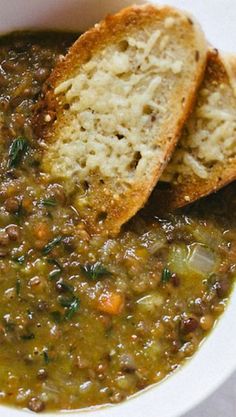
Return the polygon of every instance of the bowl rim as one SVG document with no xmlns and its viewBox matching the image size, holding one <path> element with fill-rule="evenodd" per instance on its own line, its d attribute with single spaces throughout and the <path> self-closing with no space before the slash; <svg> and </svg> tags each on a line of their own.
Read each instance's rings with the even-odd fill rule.
<svg viewBox="0 0 236 417">
<path fill-rule="evenodd" d="M 228 378 L 236 368 L 236 320 L 234 320 L 234 315 L 236 308 L 236 288 L 234 288 L 229 302 L 225 311 L 211 333 L 201 345 L 197 352 L 176 371 L 171 375 L 160 382 L 148 387 L 121 403 L 112 406 L 108 405 L 86 409 L 68 411 L 48 412 L 43 413 L 44 417 L 50 417 L 63 413 L 63 416 L 68 417 L 75 414 L 82 417 L 120 417 L 120 415 L 127 417 L 132 417 L 135 412 L 135 417 L 142 417 L 146 414 L 150 417 L 178 417 L 192 408 L 202 401 L 208 396 Z M 120 9 L 119 5 L 123 6 L 125 0 L 48 0 L 45 3 L 40 0 L 34 0 L 30 5 L 32 12 L 40 11 L 53 5 L 65 3 L 68 5 L 77 3 L 93 5 L 98 2 L 101 7 L 101 1 L 107 6 L 112 4 L 115 8 Z M 31 411 L 23 409 L 0 405 L 0 414 L 3 413 L 4 417 L 27 417 Z M 12 12 L 16 15 L 14 5 L 18 4 L 27 5 L 28 0 L 10 0 L 7 2 L 0 0 L 0 6 L 2 6 L 4 12 L 7 3 L 12 5 Z M 11 23 L 9 26 L 9 31 L 20 28 Z M 30 24 L 20 24 L 22 28 L 31 28 Z M 195 0 L 188 0 L 188 8 L 190 8 L 189 4 Z M 24 21 L 24 17 L 22 14 L 20 22 Z M 158 0 L 152 0 L 152 3 L 158 3 Z M 127 3 L 133 4 L 135 1 L 127 1 Z M 47 29 L 43 23 L 42 30 Z M 7 28 L 7 22 L 4 22 L 4 27 Z M 6 19 L 7 15 L 3 15 L 2 19 Z M 19 13 L 25 13 L 23 8 Z M 1 30 L 1 15 L 0 17 L 0 32 Z M 50 26 L 57 29 L 57 25 Z M 17 16 L 14 20 L 17 23 Z M 136 3 L 142 1 L 136 0 Z M 168 0 L 164 1 L 168 4 Z"/>
</svg>

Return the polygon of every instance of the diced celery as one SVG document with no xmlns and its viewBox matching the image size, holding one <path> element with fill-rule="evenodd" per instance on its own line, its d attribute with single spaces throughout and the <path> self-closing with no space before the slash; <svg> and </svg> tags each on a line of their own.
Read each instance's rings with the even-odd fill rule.
<svg viewBox="0 0 236 417">
<path fill-rule="evenodd" d="M 189 246 L 182 244 L 177 245 L 173 245 L 170 251 L 168 259 L 168 267 L 172 273 L 175 273 L 181 277 L 186 277 L 190 275 L 191 277 L 204 276 L 208 277 L 209 273 L 214 272 L 218 264 L 218 260 L 215 255 L 213 251 L 201 244 L 197 243 Z"/>
<path fill-rule="evenodd" d="M 183 244 L 178 244 L 180 245 L 172 245 L 172 246 L 169 253 L 168 260 L 168 267 L 172 273 L 175 273 L 180 276 L 184 276 L 188 274 L 189 273 L 188 266 L 188 250 L 187 246 Z"/>
<path fill-rule="evenodd" d="M 138 308 L 139 310 L 145 312 L 149 312 L 151 313 L 157 310 L 155 309 L 163 304 L 164 300 L 162 296 L 158 293 L 155 292 L 155 293 L 150 294 L 143 297 L 137 300 Z"/>
<path fill-rule="evenodd" d="M 197 226 L 193 228 L 192 233 L 197 242 L 201 243 L 212 249 L 219 248 L 217 247 L 225 241 L 222 237 L 222 233 L 212 225 L 205 226 L 200 224 L 197 225 Z"/>
<path fill-rule="evenodd" d="M 206 276 L 210 273 L 214 272 L 218 263 L 215 254 L 210 250 L 206 247 L 200 244 L 194 244 L 191 248 L 191 250 L 188 259 L 188 268 L 198 274 Z"/>
</svg>

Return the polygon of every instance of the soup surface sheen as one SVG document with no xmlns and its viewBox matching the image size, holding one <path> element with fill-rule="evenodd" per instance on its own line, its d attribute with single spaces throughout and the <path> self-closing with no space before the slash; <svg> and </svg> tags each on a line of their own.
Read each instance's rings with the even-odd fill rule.
<svg viewBox="0 0 236 417">
<path fill-rule="evenodd" d="M 62 185 L 54 182 L 40 170 L 42 146 L 34 137 L 32 117 L 41 93 L 42 85 L 61 56 L 77 35 L 43 33 L 29 34 L 22 33 L 7 36 L 0 40 L 0 146 L 1 153 L 0 176 L 0 402 L 28 408 L 36 412 L 47 410 L 74 409 L 99 404 L 120 402 L 130 395 L 162 379 L 177 369 L 183 361 L 194 353 L 224 309 L 236 274 L 236 207 L 235 184 L 183 211 L 158 218 L 154 202 L 150 201 L 148 206 L 128 224 L 115 239 L 89 235 L 78 211 L 74 207 L 74 196 L 66 196 Z M 87 190 L 77 190 L 86 195 Z"/>
</svg>

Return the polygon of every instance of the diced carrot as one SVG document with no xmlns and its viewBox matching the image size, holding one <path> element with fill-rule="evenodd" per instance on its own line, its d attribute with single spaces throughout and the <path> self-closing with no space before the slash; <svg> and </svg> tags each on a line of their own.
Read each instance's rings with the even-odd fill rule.
<svg viewBox="0 0 236 417">
<path fill-rule="evenodd" d="M 48 225 L 46 223 L 42 223 L 42 222 L 35 225 L 34 232 L 35 237 L 40 240 L 47 241 L 51 238 L 51 232 Z"/>
<path fill-rule="evenodd" d="M 113 292 L 107 292 L 102 294 L 99 298 L 97 306 L 98 310 L 108 314 L 115 315 L 120 314 L 124 306 L 124 300 L 123 296 L 119 293 Z"/>
<path fill-rule="evenodd" d="M 27 212 L 31 212 L 33 208 L 33 202 L 32 198 L 28 197 L 24 197 L 22 201 L 22 205 L 23 209 L 27 211 Z"/>
</svg>

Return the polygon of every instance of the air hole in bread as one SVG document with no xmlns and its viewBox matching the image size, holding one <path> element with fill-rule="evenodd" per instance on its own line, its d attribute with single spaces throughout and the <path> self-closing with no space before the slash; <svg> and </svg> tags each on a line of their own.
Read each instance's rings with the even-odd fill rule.
<svg viewBox="0 0 236 417">
<path fill-rule="evenodd" d="M 76 195 L 80 197 L 78 198 L 84 198 L 86 195 L 90 187 L 90 186 L 89 182 L 85 181 L 81 181 L 81 182 L 76 183 Z"/>
<path fill-rule="evenodd" d="M 151 106 L 147 104 L 148 105 L 144 105 L 143 110 L 143 114 L 150 114 L 154 111 L 153 110 Z"/>
<path fill-rule="evenodd" d="M 63 106 L 64 111 L 65 110 L 69 110 L 70 108 L 70 104 L 69 103 L 65 103 Z"/>
<path fill-rule="evenodd" d="M 116 77 L 124 81 L 126 81 L 130 80 L 130 78 L 132 75 L 133 74 L 129 71 L 124 73 L 118 74 L 116 74 Z"/>
<path fill-rule="evenodd" d="M 108 213 L 106 212 L 100 212 L 97 216 L 97 222 L 99 223 L 103 223 L 106 219 L 108 215 Z"/>
<path fill-rule="evenodd" d="M 120 134 L 117 134 L 116 136 L 118 140 L 120 140 L 124 138 L 124 135 Z"/>
<path fill-rule="evenodd" d="M 80 166 L 81 168 L 85 168 L 86 166 L 86 159 L 81 159 L 83 160 L 78 159 L 77 162 Z"/>
<path fill-rule="evenodd" d="M 141 153 L 138 151 L 137 150 L 134 154 L 133 159 L 129 165 L 128 167 L 129 171 L 134 171 L 136 168 L 139 162 L 142 157 Z"/>
<path fill-rule="evenodd" d="M 128 49 L 129 45 L 128 41 L 124 39 L 125 40 L 120 41 L 118 45 L 118 49 L 120 52 L 124 52 Z"/>
</svg>

